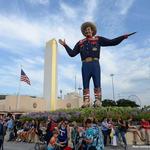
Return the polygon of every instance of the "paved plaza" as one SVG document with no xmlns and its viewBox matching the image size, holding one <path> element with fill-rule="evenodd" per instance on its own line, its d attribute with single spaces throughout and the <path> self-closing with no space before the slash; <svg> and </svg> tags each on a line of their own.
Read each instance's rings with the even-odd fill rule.
<svg viewBox="0 0 150 150">
<path fill-rule="evenodd" d="M 27 143 L 19 142 L 21 143 L 13 142 L 5 142 L 4 145 L 4 150 L 34 150 L 34 144 L 32 143 Z M 128 150 L 150 150 L 150 145 L 148 146 L 149 145 L 144 145 L 142 146 L 128 146 Z M 122 147 L 116 147 L 108 146 L 104 149 L 107 150 L 124 150 L 124 148 Z"/>
</svg>

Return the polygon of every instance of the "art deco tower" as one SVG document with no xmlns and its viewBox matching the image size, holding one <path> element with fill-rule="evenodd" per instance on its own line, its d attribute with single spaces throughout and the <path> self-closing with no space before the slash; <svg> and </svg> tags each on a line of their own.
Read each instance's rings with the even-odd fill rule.
<svg viewBox="0 0 150 150">
<path fill-rule="evenodd" d="M 46 44 L 45 56 L 44 67 L 44 89 L 43 93 L 44 95 L 44 99 L 48 101 L 47 105 L 47 109 L 48 111 L 51 110 L 55 110 L 56 108 L 55 104 L 56 106 L 57 94 L 57 43 L 55 39 L 53 39 L 49 41 Z"/>
</svg>

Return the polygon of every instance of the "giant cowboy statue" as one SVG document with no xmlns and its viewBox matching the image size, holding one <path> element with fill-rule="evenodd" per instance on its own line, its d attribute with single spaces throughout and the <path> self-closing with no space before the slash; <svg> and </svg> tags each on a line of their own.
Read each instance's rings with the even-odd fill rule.
<svg viewBox="0 0 150 150">
<path fill-rule="evenodd" d="M 82 62 L 82 70 L 83 90 L 83 103 L 82 107 L 89 107 L 90 105 L 90 95 L 89 86 L 90 80 L 92 77 L 94 84 L 94 92 L 95 98 L 94 105 L 92 106 L 96 107 L 101 106 L 102 95 L 101 84 L 101 76 L 99 60 L 100 56 L 100 47 L 103 46 L 113 46 L 117 45 L 123 41 L 123 40 L 128 38 L 128 36 L 129 36 L 135 33 L 135 32 L 130 34 L 126 34 L 113 39 L 108 39 L 101 36 L 96 36 L 97 29 L 96 28 L 95 24 L 94 24 L 91 22 L 86 22 L 81 25 L 81 31 L 85 38 L 79 41 L 75 46 L 73 50 L 66 44 L 65 40 L 63 40 L 59 39 L 59 43 L 64 46 L 69 56 L 73 57 L 80 53 L 81 58 Z"/>
</svg>

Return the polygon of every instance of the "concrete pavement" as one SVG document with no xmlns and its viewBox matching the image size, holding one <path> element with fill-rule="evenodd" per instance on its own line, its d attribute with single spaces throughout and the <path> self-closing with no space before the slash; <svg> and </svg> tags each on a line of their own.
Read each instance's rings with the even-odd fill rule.
<svg viewBox="0 0 150 150">
<path fill-rule="evenodd" d="M 4 150 L 34 150 L 34 143 L 30 143 L 18 142 L 5 142 L 4 145 Z M 140 146 L 142 145 L 138 146 L 130 146 L 132 145 L 128 146 L 128 150 L 150 150 L 150 145 L 144 145 Z M 120 146 L 118 147 L 107 146 L 106 148 L 105 146 L 105 150 L 124 150 L 124 148 Z"/>
</svg>

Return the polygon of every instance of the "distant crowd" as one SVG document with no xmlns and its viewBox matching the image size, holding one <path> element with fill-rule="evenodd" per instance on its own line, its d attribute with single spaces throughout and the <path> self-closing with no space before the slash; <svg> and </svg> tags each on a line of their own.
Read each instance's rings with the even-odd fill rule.
<svg viewBox="0 0 150 150">
<path fill-rule="evenodd" d="M 81 123 L 77 123 L 76 121 L 70 122 L 64 119 L 58 122 L 53 120 L 52 116 L 48 116 L 47 121 L 41 121 L 37 120 L 27 121 L 24 122 L 19 120 L 14 119 L 13 115 L 6 116 L 2 115 L 0 117 L 0 150 L 3 145 L 4 140 L 6 141 L 29 142 L 41 143 L 44 144 L 47 150 L 100 150 L 104 150 L 105 146 L 110 145 L 115 146 L 119 145 L 119 144 L 123 146 L 125 150 L 129 147 L 127 145 L 126 133 L 130 131 L 133 135 L 133 144 L 136 144 L 137 140 L 137 137 L 146 144 L 150 144 L 150 121 L 143 119 L 137 124 L 131 116 L 128 120 L 124 120 L 120 117 L 115 122 L 110 118 L 104 118 L 100 121 L 97 121 L 95 117 L 91 117 L 86 119 Z"/>
</svg>

